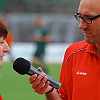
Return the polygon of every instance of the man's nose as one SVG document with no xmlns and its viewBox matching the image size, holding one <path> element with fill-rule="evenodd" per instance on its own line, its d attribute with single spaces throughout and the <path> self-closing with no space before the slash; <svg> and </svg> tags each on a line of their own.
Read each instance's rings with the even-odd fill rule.
<svg viewBox="0 0 100 100">
<path fill-rule="evenodd" d="M 80 29 L 84 29 L 88 27 L 88 24 L 82 20 L 81 20 L 78 27 Z"/>
</svg>

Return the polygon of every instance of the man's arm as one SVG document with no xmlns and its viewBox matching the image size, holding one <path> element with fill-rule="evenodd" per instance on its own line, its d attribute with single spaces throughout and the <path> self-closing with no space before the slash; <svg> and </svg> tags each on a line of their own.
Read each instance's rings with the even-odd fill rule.
<svg viewBox="0 0 100 100">
<path fill-rule="evenodd" d="M 47 94 L 45 94 L 46 100 L 62 100 L 58 94 L 56 90 L 53 90 L 53 91 Z"/>
<path fill-rule="evenodd" d="M 43 74 L 40 74 L 38 77 L 37 74 L 33 74 L 35 75 L 30 76 L 29 81 L 32 86 L 32 87 L 36 93 L 37 92 L 39 94 L 45 94 L 46 98 L 46 100 L 62 100 L 58 94 L 56 90 L 55 90 L 51 91 L 52 90 L 52 88 L 49 84 L 51 83 L 50 82 L 46 80 L 48 80 L 48 77 Z M 40 67 L 38 70 L 42 71 L 42 70 Z M 50 91 L 52 92 L 46 93 L 49 91 Z"/>
</svg>

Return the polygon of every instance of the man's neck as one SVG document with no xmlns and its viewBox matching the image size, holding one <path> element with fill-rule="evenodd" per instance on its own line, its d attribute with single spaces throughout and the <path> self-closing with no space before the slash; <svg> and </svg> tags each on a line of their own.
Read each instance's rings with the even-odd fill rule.
<svg viewBox="0 0 100 100">
<path fill-rule="evenodd" d="M 95 45 L 96 49 L 96 52 L 99 56 L 100 54 L 100 44 L 96 43 Z"/>
</svg>

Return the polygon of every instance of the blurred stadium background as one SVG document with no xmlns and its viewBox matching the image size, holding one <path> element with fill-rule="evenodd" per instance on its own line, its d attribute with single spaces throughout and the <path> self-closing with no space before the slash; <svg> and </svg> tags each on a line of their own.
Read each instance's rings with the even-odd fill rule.
<svg viewBox="0 0 100 100">
<path fill-rule="evenodd" d="M 46 25 L 50 27 L 53 41 L 51 42 L 63 42 L 61 43 L 67 42 L 65 43 L 69 42 L 70 43 L 83 39 L 83 36 L 77 28 L 78 23 L 77 22 L 74 18 L 73 14 L 77 12 L 78 5 L 80 0 L 74 0 L 76 1 L 70 0 L 35 0 L 1 0 L 0 3 L 0 10 L 1 14 L 4 13 L 6 14 L 6 17 L 9 23 L 9 26 L 11 30 L 12 30 L 14 34 L 14 38 L 15 42 L 29 42 L 29 40 L 27 38 L 28 35 L 33 33 L 34 27 L 34 20 L 37 16 L 41 16 L 44 21 Z"/>
<path fill-rule="evenodd" d="M 30 46 L 32 44 L 28 38 L 29 35 L 33 34 L 34 28 L 34 21 L 36 17 L 40 16 L 44 22 L 46 26 L 48 26 L 50 29 L 52 40 L 49 47 L 47 47 L 47 55 L 46 56 L 50 55 L 51 49 L 48 49 L 50 47 L 54 48 L 51 46 L 54 45 L 54 47 L 57 47 L 55 51 L 56 53 L 55 55 L 60 55 L 57 53 L 62 52 L 62 56 L 65 50 L 65 46 L 66 48 L 69 44 L 83 39 L 83 35 L 81 31 L 78 28 L 78 23 L 74 17 L 74 13 L 78 12 L 77 11 L 78 5 L 80 0 L 42 0 L 1 0 L 0 3 L 0 9 L 1 15 L 3 14 L 5 15 L 7 20 L 8 20 L 9 25 L 9 29 L 13 32 L 14 38 L 14 45 L 12 45 L 11 48 L 11 52 L 14 58 L 19 57 L 17 54 L 21 54 L 19 55 L 22 56 L 27 57 L 25 58 L 30 59 L 31 57 L 31 51 L 35 51 L 34 50 L 35 47 L 31 47 L 26 51 L 25 51 L 27 45 L 24 45 L 24 47 L 20 44 L 20 47 L 15 43 L 29 43 Z M 62 51 L 59 45 L 63 45 L 64 49 Z M 60 62 L 63 56 L 61 57 L 56 57 L 61 59 L 55 62 Z M 27 52 L 28 56 L 24 56 L 26 53 Z M 25 54 L 21 55 L 24 51 L 25 53 Z M 25 50 L 20 49 L 18 48 L 25 48 L 23 49 Z M 14 53 L 17 51 L 20 53 Z M 51 59 L 49 56 L 50 60 L 48 61 L 51 61 Z M 32 46 L 34 46 L 33 43 Z M 17 45 L 16 47 L 15 44 Z M 15 51 L 13 50 L 17 50 Z M 52 61 L 54 61 L 53 59 Z"/>
<path fill-rule="evenodd" d="M 11 47 L 11 52 L 14 57 L 14 59 L 19 56 L 23 56 L 27 58 L 29 58 L 29 57 L 34 50 L 35 47 L 33 43 L 31 43 L 29 39 L 27 37 L 32 34 L 33 34 L 34 28 L 34 19 L 39 16 L 41 17 L 44 22 L 46 26 L 50 27 L 51 32 L 52 40 L 47 47 L 47 54 L 45 58 L 47 62 L 47 57 L 49 61 L 49 63 L 48 65 L 51 73 L 50 74 L 54 79 L 58 80 L 60 68 L 64 53 L 65 50 L 68 46 L 70 44 L 80 40 L 84 39 L 84 37 L 82 33 L 78 28 L 78 24 L 80 24 L 75 20 L 74 15 L 77 11 L 79 3 L 80 0 L 0 0 L 0 15 L 4 14 L 9 24 L 9 29 L 13 32 L 14 38 L 14 42 Z M 33 92 L 33 91 L 30 87 L 28 82 L 26 82 L 27 80 L 27 76 L 23 77 L 17 76 L 13 70 L 12 69 L 12 62 L 4 62 L 4 64 L 2 68 L 0 70 L 0 93 L 3 95 L 4 99 L 5 100 L 45 100 L 44 97 L 40 96 L 39 96 Z M 5 57 L 5 60 L 9 60 L 9 56 Z M 55 62 L 56 64 L 53 63 Z M 56 70 L 56 74 L 55 72 Z"/>
</svg>

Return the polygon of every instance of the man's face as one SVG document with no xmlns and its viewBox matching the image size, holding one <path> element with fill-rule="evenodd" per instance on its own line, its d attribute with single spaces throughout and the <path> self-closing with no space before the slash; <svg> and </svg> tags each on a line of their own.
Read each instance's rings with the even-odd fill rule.
<svg viewBox="0 0 100 100">
<path fill-rule="evenodd" d="M 79 25 L 78 28 L 82 30 L 84 34 L 86 42 L 91 43 L 100 43 L 100 17 L 99 17 L 95 19 L 93 19 L 91 24 L 88 24 L 86 23 L 82 20 Z M 90 18 L 99 14 L 100 14 L 99 3 L 100 5 L 100 0 L 81 0 L 78 11 L 79 15 L 80 14 L 84 17 L 85 16 L 90 17 Z"/>
</svg>

